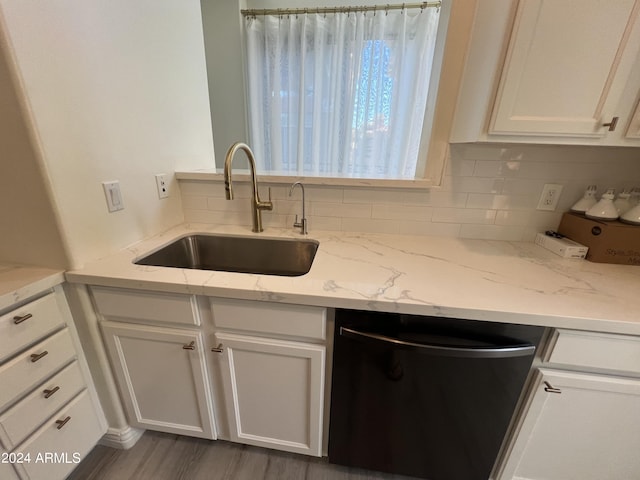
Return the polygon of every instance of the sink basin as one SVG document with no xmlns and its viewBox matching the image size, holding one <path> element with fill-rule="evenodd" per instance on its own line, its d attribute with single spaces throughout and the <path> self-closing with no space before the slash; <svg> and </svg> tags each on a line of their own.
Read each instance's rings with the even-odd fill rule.
<svg viewBox="0 0 640 480">
<path fill-rule="evenodd" d="M 134 264 L 182 268 L 286 276 L 300 276 L 308 272 L 314 259 L 319 243 L 313 240 L 301 239 L 289 239 L 219 235 L 196 234 L 179 238 L 171 243 L 135 261 Z"/>
</svg>

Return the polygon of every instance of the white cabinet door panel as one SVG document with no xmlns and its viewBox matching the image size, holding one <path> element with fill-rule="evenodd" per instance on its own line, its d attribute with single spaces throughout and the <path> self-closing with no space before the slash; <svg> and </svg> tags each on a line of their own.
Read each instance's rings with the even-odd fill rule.
<svg viewBox="0 0 640 480">
<path fill-rule="evenodd" d="M 555 480 L 640 479 L 640 384 L 640 380 L 636 379 L 541 369 L 537 379 L 535 393 L 528 407 L 500 479 Z M 559 389 L 561 393 L 547 392 L 550 386 Z"/>
<path fill-rule="evenodd" d="M 215 340 L 224 347 L 220 359 L 226 406 L 231 432 L 231 439 L 238 442 L 293 452 L 320 456 L 323 414 L 325 346 L 223 333 L 218 333 Z"/>
<path fill-rule="evenodd" d="M 102 326 L 106 344 L 132 426 L 211 439 L 216 438 L 208 376 L 205 364 L 204 346 L 201 333 L 196 331 L 109 322 L 103 322 Z"/>
<path fill-rule="evenodd" d="M 490 134 L 499 134 L 600 137 L 609 133 L 602 124 L 610 121 L 621 109 L 620 101 L 640 48 L 640 0 L 520 0 L 489 129 Z M 622 119 L 617 129 L 624 129 L 630 118 Z"/>
</svg>

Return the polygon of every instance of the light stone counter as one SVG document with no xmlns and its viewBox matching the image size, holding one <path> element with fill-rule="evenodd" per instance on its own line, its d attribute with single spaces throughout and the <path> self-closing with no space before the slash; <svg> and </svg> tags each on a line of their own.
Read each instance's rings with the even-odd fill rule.
<svg viewBox="0 0 640 480">
<path fill-rule="evenodd" d="M 587 261 L 563 259 L 531 243 L 416 236 L 400 236 L 335 232 L 311 232 L 308 237 L 319 241 L 320 245 L 310 273 L 299 277 L 288 277 L 143 266 L 133 265 L 133 260 L 168 243 L 176 237 L 196 232 L 209 233 L 253 235 L 246 227 L 218 226 L 192 224 L 179 226 L 65 275 L 70 282 L 107 286 L 279 302 L 508 322 L 640 335 L 640 267 L 591 263 Z M 260 236 L 299 238 L 296 231 L 267 228 Z"/>
<path fill-rule="evenodd" d="M 63 271 L 51 269 L 19 265 L 14 265 L 0 264 L 0 311 L 51 288 L 65 281 Z"/>
</svg>

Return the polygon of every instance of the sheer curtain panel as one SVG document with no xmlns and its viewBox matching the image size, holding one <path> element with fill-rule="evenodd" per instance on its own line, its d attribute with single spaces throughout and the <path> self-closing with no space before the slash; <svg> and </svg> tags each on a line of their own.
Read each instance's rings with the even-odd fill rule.
<svg viewBox="0 0 640 480">
<path fill-rule="evenodd" d="M 325 14 L 308 13 L 275 16 L 261 15 L 246 18 L 247 60 L 250 140 L 260 171 L 286 175 L 369 178 L 414 178 L 435 46 L 439 9 L 427 9 Z"/>
</svg>

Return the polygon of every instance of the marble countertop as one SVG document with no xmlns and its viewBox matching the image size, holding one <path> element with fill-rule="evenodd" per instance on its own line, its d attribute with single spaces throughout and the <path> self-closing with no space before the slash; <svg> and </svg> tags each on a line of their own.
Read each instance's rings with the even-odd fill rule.
<svg viewBox="0 0 640 480">
<path fill-rule="evenodd" d="M 532 243 L 417 236 L 402 236 L 340 232 L 311 232 L 308 237 L 319 241 L 320 245 L 311 270 L 302 277 L 287 277 L 134 265 L 133 260 L 168 243 L 177 237 L 193 233 L 209 233 L 299 238 L 298 232 L 270 228 L 259 234 L 253 234 L 245 227 L 185 224 L 131 246 L 115 254 L 88 264 L 80 270 L 67 272 L 66 277 L 69 282 L 97 285 L 279 302 L 507 322 L 640 335 L 640 267 L 592 263 L 584 260 L 564 259 Z"/>
<path fill-rule="evenodd" d="M 0 264 L 0 311 L 51 288 L 54 286 L 64 282 L 64 272 L 60 270 L 20 265 L 16 265 Z"/>
</svg>

